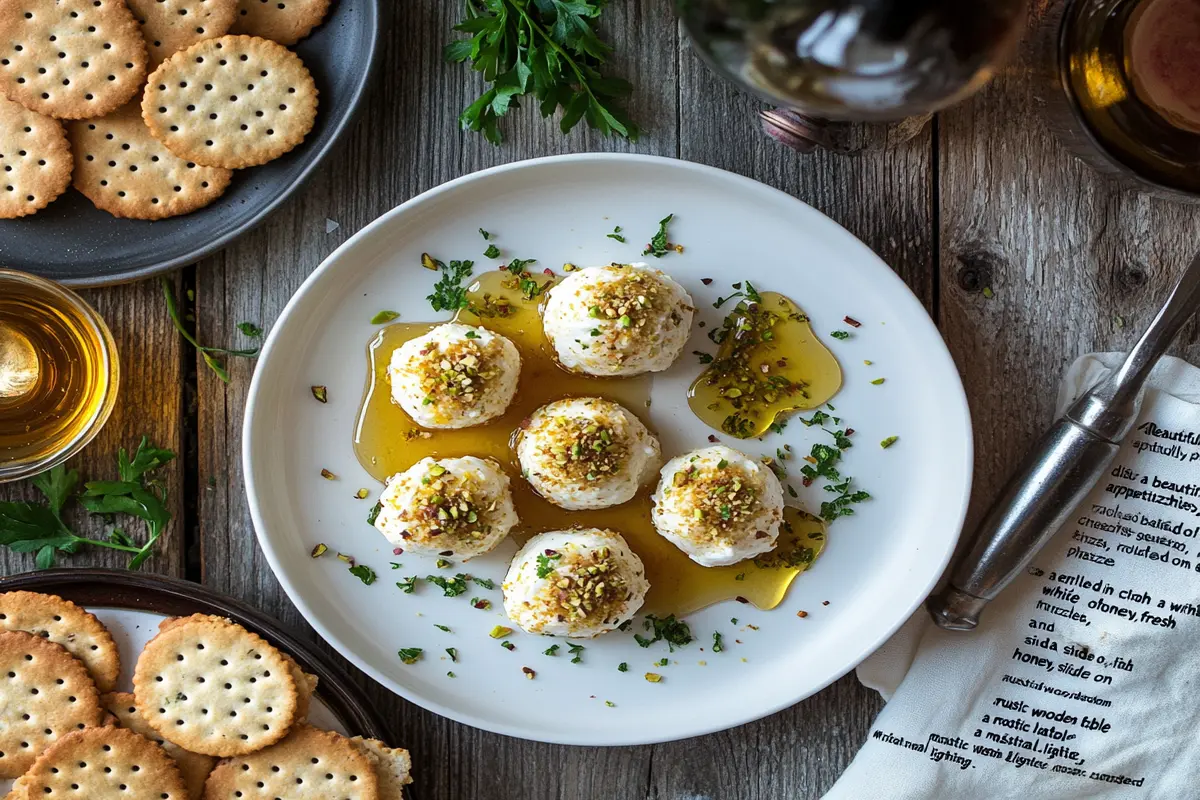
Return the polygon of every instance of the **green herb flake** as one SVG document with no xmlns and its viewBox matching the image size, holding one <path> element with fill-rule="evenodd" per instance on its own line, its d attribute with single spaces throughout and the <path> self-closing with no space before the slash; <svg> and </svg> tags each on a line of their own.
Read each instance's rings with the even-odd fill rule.
<svg viewBox="0 0 1200 800">
<path fill-rule="evenodd" d="M 233 357 L 254 358 L 261 352 L 261 347 L 242 349 L 231 349 L 200 345 L 197 339 L 187 328 L 181 315 L 173 289 L 171 279 L 163 274 L 160 281 L 169 318 L 179 334 L 200 353 L 203 361 L 221 381 L 228 384 L 231 380 L 225 365 L 215 356 L 224 355 Z M 192 321 L 192 315 L 188 313 L 187 318 Z"/>
<path fill-rule="evenodd" d="M 454 597 L 462 594 L 467 590 L 466 576 L 459 574 L 449 580 L 443 576 L 431 575 L 425 576 L 427 581 L 442 588 L 445 597 Z"/>
<path fill-rule="evenodd" d="M 456 675 L 453 671 L 449 671 L 445 674 L 450 678 L 456 678 Z"/>
<path fill-rule="evenodd" d="M 261 338 L 263 334 L 263 329 L 255 324 L 247 321 L 242 322 L 237 324 L 237 327 L 241 333 L 249 338 Z"/>
<path fill-rule="evenodd" d="M 507 650 L 511 651 L 515 650 L 515 645 L 510 641 L 505 640 L 505 641 L 500 642 L 501 646 Z"/>
<path fill-rule="evenodd" d="M 572 664 L 578 664 L 582 662 L 582 655 L 585 650 L 584 646 L 576 644 L 568 643 L 568 652 L 574 657 L 570 660 Z"/>
<path fill-rule="evenodd" d="M 370 320 L 370 324 L 377 325 L 381 325 L 392 321 L 400 317 L 400 313 L 392 310 L 383 310 L 376 313 Z"/>
<path fill-rule="evenodd" d="M 621 243 L 625 243 L 626 239 L 622 234 L 622 226 L 616 226 L 612 233 L 608 234 L 606 238 L 613 239 Z"/>
<path fill-rule="evenodd" d="M 401 589 L 404 593 L 411 594 L 415 593 L 416 584 L 419 579 L 417 576 L 411 576 L 401 580 L 401 581 L 396 582 L 396 586 Z"/>
<path fill-rule="evenodd" d="M 470 576 L 470 579 L 475 583 L 481 587 L 490 590 L 495 589 L 495 584 L 493 580 L 476 576 Z"/>
<path fill-rule="evenodd" d="M 398 656 L 402 662 L 407 665 L 412 665 L 422 658 L 423 648 L 403 648 L 397 651 Z"/>
<path fill-rule="evenodd" d="M 657 258 L 661 258 L 673 249 L 672 245 L 668 241 L 668 226 L 674 220 L 674 215 L 670 214 L 659 222 L 659 228 L 650 241 L 642 255 L 652 255 Z"/>
<path fill-rule="evenodd" d="M 490 244 L 484 253 L 485 258 L 494 259 L 501 257 L 501 250 L 494 244 Z"/>
<path fill-rule="evenodd" d="M 439 279 L 435 284 L 433 291 L 427 298 L 434 311 L 456 311 L 467 306 L 467 288 L 461 285 L 463 281 L 470 277 L 473 271 L 474 261 L 451 261 L 448 265 L 438 260 L 433 260 L 434 268 L 441 273 Z M 423 266 L 428 254 L 422 256 Z"/>
<path fill-rule="evenodd" d="M 391 569 L 394 570 L 400 569 L 402 566 L 402 564 L 397 562 L 389 562 Z"/>
<path fill-rule="evenodd" d="M 618 671 L 623 673 L 629 671 L 629 666 L 627 662 L 622 662 L 617 666 Z"/>
<path fill-rule="evenodd" d="M 479 232 L 482 237 L 485 241 L 492 239 L 492 234 L 488 231 L 482 228 L 478 228 Z"/>
<path fill-rule="evenodd" d="M 547 656 L 556 656 L 558 651 L 561 647 L 557 644 L 553 644 L 542 653 Z"/>
<path fill-rule="evenodd" d="M 850 332 L 843 330 L 839 330 L 831 332 L 830 336 L 835 339 L 842 340 L 848 340 L 851 336 Z"/>
<path fill-rule="evenodd" d="M 349 572 L 360 580 L 365 585 L 372 585 L 376 580 L 377 576 L 373 569 L 365 565 L 358 564 L 350 567 Z"/>
<path fill-rule="evenodd" d="M 612 708 L 616 706 L 616 705 L 613 701 L 609 700 L 605 700 L 605 705 L 610 708 Z"/>
<path fill-rule="evenodd" d="M 725 648 L 723 642 L 721 632 L 713 632 L 713 640 L 712 651 L 715 653 L 723 652 Z"/>
<path fill-rule="evenodd" d="M 561 557 L 561 554 L 549 550 L 537 556 L 537 578 L 544 579 L 550 575 L 555 569 L 554 563 Z"/>
<path fill-rule="evenodd" d="M 382 510 L 382 502 L 377 502 L 372 508 L 368 514 L 367 519 L 367 523 L 373 526 Z"/>
<path fill-rule="evenodd" d="M 666 656 L 657 661 L 654 665 L 658 667 L 663 667 L 668 666 L 669 660 Z"/>
<path fill-rule="evenodd" d="M 456 648 L 452 647 L 447 647 L 445 651 L 453 663 L 458 663 L 458 652 Z"/>
<path fill-rule="evenodd" d="M 453 563 L 444 558 L 440 558 L 435 562 L 435 566 L 440 569 L 445 569 L 453 566 Z"/>
<path fill-rule="evenodd" d="M 451 629 L 447 626 L 439 624 L 435 624 L 434 627 L 444 632 L 451 632 Z"/>
<path fill-rule="evenodd" d="M 742 572 L 735 575 L 735 580 L 738 581 L 744 581 L 746 577 L 746 573 Z"/>
</svg>

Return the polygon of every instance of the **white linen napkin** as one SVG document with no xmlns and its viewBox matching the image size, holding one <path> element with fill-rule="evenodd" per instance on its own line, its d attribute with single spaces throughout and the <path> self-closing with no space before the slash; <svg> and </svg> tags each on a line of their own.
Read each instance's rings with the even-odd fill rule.
<svg viewBox="0 0 1200 800">
<path fill-rule="evenodd" d="M 824 800 L 1003 800 L 1069 800 L 1075 798 L 1159 798 L 1166 800 L 1200 797 L 1200 480 L 1200 369 L 1168 356 L 1153 371 L 1137 425 L 1123 445 L 1109 473 L 1025 573 L 991 603 L 974 633 L 949 633 L 934 627 L 922 608 L 885 645 L 858 668 L 859 679 L 888 699 L 860 752 Z M 1123 354 L 1101 353 L 1082 357 L 1069 368 L 1058 397 L 1058 413 L 1122 362 Z"/>
</svg>

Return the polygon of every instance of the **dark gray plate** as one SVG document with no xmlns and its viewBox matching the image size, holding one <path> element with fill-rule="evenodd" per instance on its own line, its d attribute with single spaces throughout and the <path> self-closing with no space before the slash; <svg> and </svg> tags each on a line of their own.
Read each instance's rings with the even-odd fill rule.
<svg viewBox="0 0 1200 800">
<path fill-rule="evenodd" d="M 37 214 L 18 220 L 0 220 L 0 265 L 75 285 L 94 286 L 135 280 L 183 266 L 219 250 L 261 222 L 305 181 L 348 127 L 362 101 L 381 47 L 385 0 L 335 0 L 328 18 L 312 34 L 294 47 L 312 73 L 320 93 L 318 115 L 314 129 L 300 146 L 281 158 L 260 167 L 237 171 L 226 194 L 212 205 L 187 215 L 154 222 L 118 219 L 96 208 L 73 188 Z"/>
</svg>

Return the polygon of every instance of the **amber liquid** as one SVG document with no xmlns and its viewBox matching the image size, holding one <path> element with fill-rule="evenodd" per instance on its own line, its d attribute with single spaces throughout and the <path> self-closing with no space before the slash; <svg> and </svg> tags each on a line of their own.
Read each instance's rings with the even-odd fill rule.
<svg viewBox="0 0 1200 800">
<path fill-rule="evenodd" d="M 71 449 L 96 430 L 111 408 L 117 375 L 114 350 L 98 320 L 82 302 L 60 290 L 27 281 L 0 276 L 0 471 L 20 470 L 21 466 L 42 464 Z"/>
<path fill-rule="evenodd" d="M 648 424 L 650 378 L 602 379 L 572 374 L 559 366 L 545 337 L 537 307 L 503 284 L 506 273 L 495 271 L 484 274 L 469 292 L 472 303 L 479 303 L 484 295 L 507 298 L 515 312 L 506 317 L 481 318 L 462 310 L 455 319 L 465 324 L 481 325 L 512 340 L 522 355 L 522 370 L 517 394 L 506 415 L 487 424 L 466 429 L 429 432 L 419 427 L 391 398 L 388 365 L 393 351 L 406 341 L 428 332 L 435 324 L 398 323 L 383 328 L 368 345 L 369 378 L 355 429 L 355 449 L 360 462 L 380 482 L 426 457 L 488 456 L 504 466 L 510 477 L 519 524 L 513 535 L 519 544 L 538 532 L 586 526 L 608 528 L 620 532 L 645 564 L 651 588 L 643 610 L 648 613 L 683 615 L 727 599 L 741 598 L 760 608 L 772 609 L 782 601 L 794 578 L 807 567 L 761 567 L 750 561 L 724 568 L 702 568 L 657 534 L 650 519 L 652 486 L 644 488 L 634 500 L 613 508 L 588 511 L 566 511 L 544 500 L 521 478 L 514 445 L 522 421 L 544 404 L 569 397 L 600 397 L 620 403 Z M 810 549 L 814 560 L 826 544 L 823 523 L 794 508 L 785 516 L 791 530 L 781 535 L 778 551 L 787 552 L 802 546 Z"/>
</svg>

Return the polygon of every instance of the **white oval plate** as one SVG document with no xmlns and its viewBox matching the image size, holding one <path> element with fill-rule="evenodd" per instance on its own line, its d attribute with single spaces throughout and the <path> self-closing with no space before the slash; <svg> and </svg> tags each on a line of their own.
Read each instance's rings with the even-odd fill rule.
<svg viewBox="0 0 1200 800">
<path fill-rule="evenodd" d="M 379 218 L 340 247 L 304 282 L 271 332 L 250 389 L 242 453 L 249 503 L 261 547 L 286 592 L 318 632 L 349 660 L 396 693 L 443 716 L 495 732 L 547 742 L 593 745 L 630 745 L 677 739 L 736 726 L 794 704 L 841 677 L 881 644 L 925 599 L 952 554 L 968 504 L 972 467 L 972 434 L 965 396 L 954 364 L 926 311 L 899 278 L 861 242 L 807 204 L 749 179 L 692 163 L 650 157 L 586 154 L 517 163 L 473 174 L 431 190 Z M 407 322 L 437 320 L 425 299 L 435 278 L 419 264 L 422 251 L 491 268 L 478 228 L 492 231 L 506 255 L 538 259 L 538 267 L 637 261 L 661 217 L 676 214 L 669 236 L 687 249 L 653 261 L 688 288 L 710 327 L 723 316 L 711 304 L 740 279 L 790 296 L 806 310 L 843 365 L 846 383 L 833 405 L 856 432 L 843 469 L 875 498 L 832 526 L 827 552 L 772 612 L 729 601 L 688 617 L 696 642 L 671 654 L 662 642 L 644 650 L 626 633 L 587 642 L 581 664 L 572 664 L 564 643 L 557 658 L 542 655 L 551 640 L 517 633 L 511 653 L 487 636 L 494 625 L 504 624 L 499 584 L 515 548 L 511 541 L 463 569 L 497 581 L 493 592 L 472 585 L 466 594 L 450 599 L 428 583 L 407 595 L 393 585 L 399 576 L 435 574 L 435 565 L 412 555 L 392 556 L 390 545 L 364 521 L 379 487 L 355 461 L 352 430 L 366 374 L 365 345 L 378 329 L 367 322 L 379 309 L 396 309 Z M 650 418 L 668 457 L 705 444 L 710 431 L 687 411 L 685 389 L 700 369 L 691 351 L 715 349 L 698 327 L 679 365 L 654 380 Z M 767 454 L 787 442 L 803 455 L 823 434 L 793 421 L 784 434 L 739 444 L 750 453 Z M 379 582 L 366 587 L 332 554 L 313 560 L 309 551 L 320 541 L 377 570 Z M 805 506 L 815 510 L 828 494 L 792 478 Z M 847 314 L 863 323 L 846 342 L 829 339 Z M 423 648 L 417 664 L 401 664 L 398 648 Z M 471 608 L 472 594 L 491 598 L 492 612 Z M 329 404 L 315 402 L 310 387 L 327 385 Z M 711 652 L 712 633 L 721 632 L 727 649 Z M 358 487 L 372 487 L 371 500 L 353 499 Z M 628 244 L 605 237 L 622 225 Z M 665 677 L 655 685 L 642 678 L 650 670 Z M 886 451 L 878 443 L 891 435 L 900 441 Z M 323 467 L 339 476 L 332 482 L 319 477 Z M 536 670 L 536 680 L 526 680 L 522 666 Z M 444 652 L 456 647 L 457 664 Z"/>
</svg>

